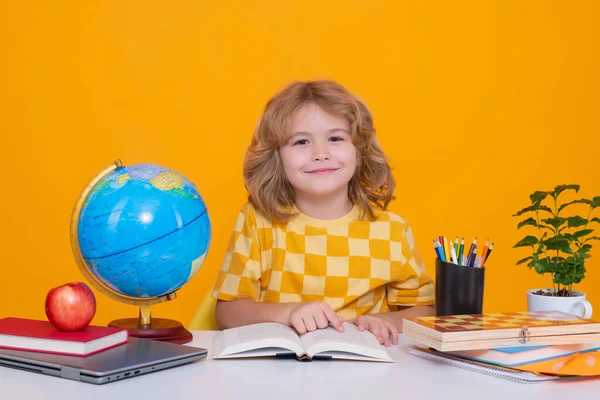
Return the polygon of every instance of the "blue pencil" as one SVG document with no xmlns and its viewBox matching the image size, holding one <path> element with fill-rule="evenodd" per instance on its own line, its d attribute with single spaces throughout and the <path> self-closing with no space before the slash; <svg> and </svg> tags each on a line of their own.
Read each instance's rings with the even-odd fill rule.
<svg viewBox="0 0 600 400">
<path fill-rule="evenodd" d="M 439 257 L 441 261 L 446 262 L 446 259 L 443 248 L 440 243 L 439 241 L 434 239 L 434 244 L 437 254 L 438 252 L 438 257 Z"/>
<path fill-rule="evenodd" d="M 475 245 L 468 264 L 469 267 L 474 267 L 475 262 L 477 254 L 477 245 Z"/>
<path fill-rule="evenodd" d="M 435 240 L 434 238 L 433 243 L 434 249 L 436 253 L 437 258 L 441 260 L 441 256 L 437 247 L 437 245 Z"/>
</svg>

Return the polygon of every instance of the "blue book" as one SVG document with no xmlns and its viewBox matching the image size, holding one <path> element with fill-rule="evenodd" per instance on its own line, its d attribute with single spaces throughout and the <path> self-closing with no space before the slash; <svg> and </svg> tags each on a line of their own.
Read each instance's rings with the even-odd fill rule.
<svg viewBox="0 0 600 400">
<path fill-rule="evenodd" d="M 513 367 L 570 355 L 577 353 L 581 353 L 600 350 L 600 343 L 583 343 L 581 344 L 558 345 L 536 346 L 529 346 L 498 348 L 478 350 L 451 351 L 446 353 L 452 355 L 477 361 L 508 367 Z"/>
</svg>

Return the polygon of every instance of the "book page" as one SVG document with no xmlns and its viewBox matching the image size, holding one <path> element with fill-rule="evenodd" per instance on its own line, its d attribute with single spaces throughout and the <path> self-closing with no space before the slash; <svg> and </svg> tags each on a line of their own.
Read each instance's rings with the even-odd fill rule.
<svg viewBox="0 0 600 400">
<path fill-rule="evenodd" d="M 365 359 L 362 357 L 352 357 L 351 354 L 355 354 L 375 359 L 389 361 L 393 361 L 386 348 L 378 342 L 374 335 L 368 331 L 359 331 L 355 325 L 348 323 L 344 323 L 344 332 L 338 332 L 332 327 L 307 333 L 301 336 L 301 340 L 307 353 L 311 356 L 317 354 L 326 353 L 336 359 L 335 352 L 342 352 L 346 355 L 342 358 L 351 359 Z"/>
<path fill-rule="evenodd" d="M 275 323 L 261 323 L 224 330 L 217 333 L 215 337 L 213 358 L 253 357 L 275 355 L 279 353 L 288 353 L 293 352 L 300 356 L 303 352 L 302 344 L 299 338 L 293 329 L 284 325 Z"/>
</svg>

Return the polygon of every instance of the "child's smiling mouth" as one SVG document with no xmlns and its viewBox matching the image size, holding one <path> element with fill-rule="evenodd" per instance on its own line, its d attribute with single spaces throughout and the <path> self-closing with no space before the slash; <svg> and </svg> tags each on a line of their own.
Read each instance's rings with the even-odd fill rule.
<svg viewBox="0 0 600 400">
<path fill-rule="evenodd" d="M 315 170 L 307 171 L 306 173 L 318 175 L 323 175 L 331 173 L 337 171 L 337 168 L 320 168 Z"/>
</svg>

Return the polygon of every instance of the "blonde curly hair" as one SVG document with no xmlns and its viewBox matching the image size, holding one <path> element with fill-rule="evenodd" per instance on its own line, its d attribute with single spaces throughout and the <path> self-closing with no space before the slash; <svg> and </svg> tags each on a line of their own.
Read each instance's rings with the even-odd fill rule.
<svg viewBox="0 0 600 400">
<path fill-rule="evenodd" d="M 372 114 L 363 101 L 336 82 L 328 80 L 294 82 L 290 84 L 268 101 L 256 128 L 250 145 L 247 149 L 243 171 L 245 185 L 248 192 L 248 199 L 256 209 L 268 217 L 280 221 L 285 221 L 292 215 L 291 209 L 295 204 L 294 190 L 285 175 L 278 149 L 288 141 L 291 133 L 291 121 L 293 114 L 306 104 L 315 104 L 326 112 L 346 118 L 350 125 L 352 142 L 357 151 L 357 169 L 349 183 L 348 196 L 353 203 L 359 205 L 370 220 L 376 219 L 375 208 L 385 210 L 392 199 L 395 184 L 387 158 L 376 137 Z"/>
</svg>

